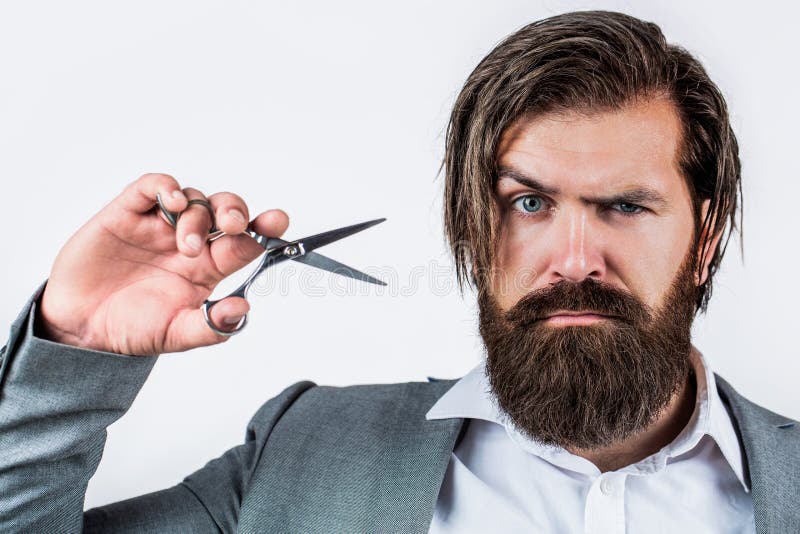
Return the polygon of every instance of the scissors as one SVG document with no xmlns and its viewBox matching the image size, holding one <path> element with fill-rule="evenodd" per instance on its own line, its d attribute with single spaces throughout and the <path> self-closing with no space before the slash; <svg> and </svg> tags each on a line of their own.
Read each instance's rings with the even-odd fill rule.
<svg viewBox="0 0 800 534">
<path fill-rule="evenodd" d="M 249 229 L 242 233 L 250 236 L 266 250 L 257 267 L 237 289 L 222 299 L 214 300 L 205 300 L 202 307 L 205 320 L 210 329 L 221 336 L 231 336 L 240 332 L 248 323 L 248 314 L 245 314 L 232 330 L 227 331 L 218 329 L 211 320 L 209 311 L 216 304 L 225 298 L 236 296 L 246 299 L 247 292 L 255 280 L 267 269 L 286 260 L 292 260 L 340 275 L 385 287 L 386 283 L 369 275 L 313 251 L 318 248 L 354 234 L 385 221 L 385 217 L 328 231 L 293 241 L 288 241 L 278 238 L 269 238 Z M 213 210 L 207 200 L 189 199 L 189 204 L 200 204 L 206 207 L 212 217 L 212 227 L 207 237 L 208 243 L 227 235 L 216 227 Z M 157 206 L 170 224 L 175 228 L 180 214 L 166 209 L 159 194 L 157 194 Z"/>
</svg>

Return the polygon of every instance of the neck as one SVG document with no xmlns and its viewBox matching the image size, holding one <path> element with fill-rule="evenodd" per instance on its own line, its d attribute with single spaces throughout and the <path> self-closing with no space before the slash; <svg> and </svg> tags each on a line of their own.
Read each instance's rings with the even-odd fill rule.
<svg viewBox="0 0 800 534">
<path fill-rule="evenodd" d="M 635 463 L 655 453 L 674 440 L 687 425 L 694 411 L 696 402 L 696 382 L 695 375 L 693 369 L 673 397 L 654 422 L 643 431 L 610 446 L 596 449 L 580 449 L 566 448 L 569 452 L 585 458 L 594 464 L 603 472 L 613 471 Z"/>
</svg>

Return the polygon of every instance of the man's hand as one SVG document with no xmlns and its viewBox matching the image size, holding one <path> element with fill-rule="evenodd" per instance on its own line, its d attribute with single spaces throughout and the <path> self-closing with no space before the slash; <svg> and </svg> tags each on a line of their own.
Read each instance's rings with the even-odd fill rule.
<svg viewBox="0 0 800 534">
<path fill-rule="evenodd" d="M 174 177 L 162 174 L 146 174 L 133 183 L 74 234 L 58 254 L 41 300 L 39 326 L 44 336 L 54 341 L 86 348 L 131 355 L 154 355 L 218 343 L 228 339 L 214 333 L 206 324 L 200 306 L 221 280 L 250 262 L 263 252 L 263 248 L 247 235 L 238 235 L 246 229 L 249 217 L 246 203 L 234 193 L 217 193 L 206 198 L 213 206 L 218 228 L 229 234 L 209 244 L 205 240 L 212 222 L 205 206 L 194 204 L 187 209 L 187 199 L 206 199 L 200 191 L 190 188 L 181 189 Z M 250 308 L 244 299 L 233 297 L 225 299 L 210 309 L 211 318 L 215 325 L 233 327 Z M 270 210 L 253 219 L 252 228 L 260 234 L 278 238 L 288 227 L 288 217 L 282 210 Z M 167 210 L 182 212 L 175 230 L 154 209 L 158 192 Z"/>
</svg>

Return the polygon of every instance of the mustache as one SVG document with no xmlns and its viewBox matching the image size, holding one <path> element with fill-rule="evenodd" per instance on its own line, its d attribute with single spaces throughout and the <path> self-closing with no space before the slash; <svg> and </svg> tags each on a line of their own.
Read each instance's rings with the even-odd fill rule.
<svg viewBox="0 0 800 534">
<path fill-rule="evenodd" d="M 505 314 L 505 318 L 509 323 L 521 326 L 526 326 L 561 311 L 594 313 L 609 316 L 621 321 L 633 324 L 648 324 L 652 319 L 652 313 L 648 306 L 626 291 L 592 278 L 586 278 L 579 282 L 562 280 L 531 292 L 523 297 L 510 309 Z"/>
</svg>

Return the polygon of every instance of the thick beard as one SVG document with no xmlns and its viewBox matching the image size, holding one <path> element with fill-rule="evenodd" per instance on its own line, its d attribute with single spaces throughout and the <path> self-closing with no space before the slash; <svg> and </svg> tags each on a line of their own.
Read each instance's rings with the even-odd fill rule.
<svg viewBox="0 0 800 534">
<path fill-rule="evenodd" d="M 697 287 L 694 282 L 695 255 L 690 252 L 684 260 L 657 312 L 629 293 L 590 278 L 577 283 L 563 280 L 526 295 L 507 312 L 503 312 L 492 295 L 484 291 L 479 292 L 480 331 L 487 349 L 486 371 L 494 398 L 515 428 L 533 441 L 570 449 L 595 449 L 617 443 L 645 429 L 655 420 L 688 377 L 691 367 L 689 362 L 691 325 L 694 318 Z M 590 310 L 617 318 L 583 326 L 546 326 L 541 319 L 558 310 Z"/>
</svg>

